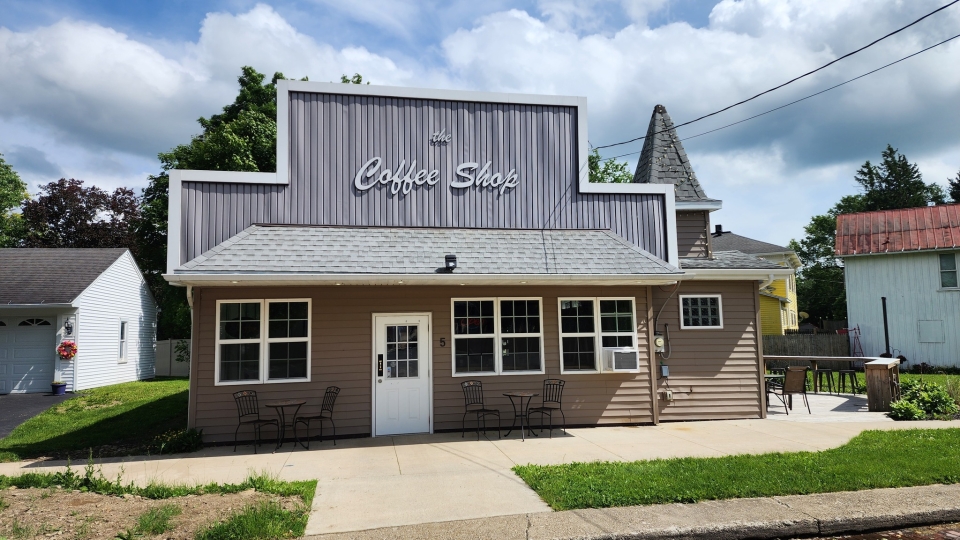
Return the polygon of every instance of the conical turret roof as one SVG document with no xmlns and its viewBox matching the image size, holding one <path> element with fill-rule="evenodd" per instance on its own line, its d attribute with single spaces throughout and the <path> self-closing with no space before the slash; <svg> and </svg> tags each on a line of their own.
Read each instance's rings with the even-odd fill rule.
<svg viewBox="0 0 960 540">
<path fill-rule="evenodd" d="M 672 121 L 664 106 L 658 104 L 654 108 L 633 181 L 637 183 L 671 184 L 675 186 L 676 201 L 710 201 L 698 180 L 677 134 Z"/>
</svg>

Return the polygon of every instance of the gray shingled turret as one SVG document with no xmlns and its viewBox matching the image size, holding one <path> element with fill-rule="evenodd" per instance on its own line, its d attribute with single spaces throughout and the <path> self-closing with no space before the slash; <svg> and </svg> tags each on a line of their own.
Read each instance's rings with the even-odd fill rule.
<svg viewBox="0 0 960 540">
<path fill-rule="evenodd" d="M 674 127 L 673 123 L 664 106 L 658 104 L 654 108 L 633 181 L 637 183 L 674 184 L 676 201 L 704 201 L 709 199 L 698 181 Z"/>
</svg>

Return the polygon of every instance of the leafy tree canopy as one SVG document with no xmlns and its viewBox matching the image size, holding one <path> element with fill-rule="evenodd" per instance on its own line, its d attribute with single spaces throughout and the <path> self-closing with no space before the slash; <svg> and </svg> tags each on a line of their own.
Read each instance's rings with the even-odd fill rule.
<svg viewBox="0 0 960 540">
<path fill-rule="evenodd" d="M 18 245 L 24 233 L 21 215 L 15 212 L 29 197 L 26 184 L 12 167 L 3 158 L 0 153 L 0 247 L 14 247 Z"/>
<path fill-rule="evenodd" d="M 600 155 L 598 149 L 593 149 L 588 157 L 589 171 L 589 181 L 592 183 L 629 183 L 633 181 L 633 175 L 629 170 L 627 162 L 620 162 L 614 159 L 603 160 Z"/>
<path fill-rule="evenodd" d="M 62 179 L 42 186 L 38 198 L 24 202 L 22 216 L 27 231 L 22 244 L 26 247 L 67 248 L 90 248 L 127 247 L 136 255 L 138 251 L 134 240 L 133 229 L 140 217 L 139 200 L 131 189 L 118 188 L 111 194 L 93 186 L 85 187 L 83 181 L 74 179 Z"/>
<path fill-rule="evenodd" d="M 813 216 L 804 228 L 805 236 L 798 241 L 791 239 L 790 248 L 796 252 L 803 265 L 797 274 L 797 291 L 799 308 L 810 315 L 811 320 L 841 320 L 846 318 L 846 304 L 843 265 L 835 253 L 837 215 L 850 213 L 926 206 L 930 204 L 944 204 L 946 197 L 943 189 L 935 183 L 928 184 L 923 181 L 919 168 L 890 145 L 882 152 L 882 161 L 878 166 L 866 161 L 854 175 L 854 179 L 861 188 L 862 193 L 843 197 L 825 214 Z"/>
<path fill-rule="evenodd" d="M 960 203 L 960 171 L 959 171 L 954 179 L 948 179 L 949 193 L 951 198 L 954 203 Z"/>
</svg>

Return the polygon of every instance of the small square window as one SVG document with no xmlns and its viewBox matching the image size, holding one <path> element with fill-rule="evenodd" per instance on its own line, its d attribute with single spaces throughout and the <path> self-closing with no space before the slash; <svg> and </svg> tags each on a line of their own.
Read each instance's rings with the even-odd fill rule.
<svg viewBox="0 0 960 540">
<path fill-rule="evenodd" d="M 940 280 L 941 288 L 957 288 L 960 283 L 958 283 L 958 277 L 957 258 L 956 254 L 950 253 L 948 254 L 939 254 L 939 260 Z"/>
<path fill-rule="evenodd" d="M 681 328 L 685 329 L 690 328 L 723 328 L 721 296 L 717 295 L 691 296 L 681 295 L 680 300 L 680 308 Z"/>
</svg>

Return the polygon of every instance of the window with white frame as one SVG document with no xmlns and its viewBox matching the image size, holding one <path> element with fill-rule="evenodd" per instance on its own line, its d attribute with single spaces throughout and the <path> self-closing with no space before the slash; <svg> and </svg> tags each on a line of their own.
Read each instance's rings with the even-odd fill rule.
<svg viewBox="0 0 960 540">
<path fill-rule="evenodd" d="M 536 373 L 543 373 L 542 321 L 541 298 L 490 298 L 486 299 L 453 299 L 453 372 L 454 376 Z"/>
<path fill-rule="evenodd" d="M 119 326 L 119 343 L 118 362 L 123 363 L 127 362 L 127 339 L 128 341 L 127 330 L 128 325 L 127 321 L 120 321 Z"/>
<path fill-rule="evenodd" d="M 958 281 L 958 273 L 957 254 L 951 253 L 939 255 L 940 284 L 942 288 L 958 288 L 960 284 Z"/>
<path fill-rule="evenodd" d="M 217 347 L 216 384 L 266 383 L 279 382 L 301 382 L 310 380 L 310 300 L 305 299 L 279 300 L 220 300 L 217 305 Z"/>
<path fill-rule="evenodd" d="M 723 327 L 721 295 L 680 295 L 680 329 L 700 328 L 704 329 L 713 328 L 719 329 Z"/>
<path fill-rule="evenodd" d="M 625 347 L 633 347 L 636 343 L 636 334 L 634 300 L 625 298 L 617 299 L 594 298 L 562 299 L 559 302 L 561 361 L 561 372 L 595 372 L 599 370 L 600 348 Z"/>
</svg>

